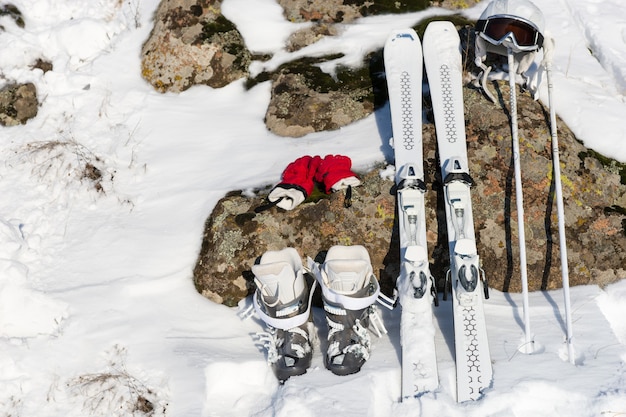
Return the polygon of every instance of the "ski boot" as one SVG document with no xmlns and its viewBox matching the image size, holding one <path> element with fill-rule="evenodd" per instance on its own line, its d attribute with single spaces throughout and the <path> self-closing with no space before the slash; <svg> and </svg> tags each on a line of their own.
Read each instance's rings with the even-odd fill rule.
<svg viewBox="0 0 626 417">
<path fill-rule="evenodd" d="M 371 323 L 380 337 L 379 325 L 383 325 L 372 305 L 376 302 L 380 289 L 377 279 L 373 274 L 369 254 L 363 246 L 334 246 L 329 249 L 322 267 L 309 258 L 309 265 L 321 286 L 324 306 L 329 331 L 328 336 L 328 346 L 325 358 L 325 366 L 336 375 L 348 375 L 358 372 L 370 355 L 370 340 L 368 329 Z"/>
<path fill-rule="evenodd" d="M 300 256 L 294 248 L 286 248 L 279 251 L 269 251 L 263 254 L 259 263 L 252 266 L 252 271 L 255 276 L 255 281 L 257 289 L 253 297 L 255 311 L 267 326 L 269 332 L 260 334 L 268 353 L 268 360 L 278 380 L 283 382 L 292 376 L 304 374 L 310 366 L 312 358 L 312 346 L 309 338 L 311 322 L 311 300 L 315 285 L 315 281 L 312 276 L 304 271 Z"/>
</svg>

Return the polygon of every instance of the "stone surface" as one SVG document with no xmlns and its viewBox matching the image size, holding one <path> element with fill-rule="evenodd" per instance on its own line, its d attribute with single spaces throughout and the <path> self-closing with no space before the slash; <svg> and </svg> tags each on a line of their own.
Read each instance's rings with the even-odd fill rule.
<svg viewBox="0 0 626 417">
<path fill-rule="evenodd" d="M 4 4 L 0 6 L 0 17 L 7 16 L 15 23 L 18 27 L 23 28 L 25 27 L 25 23 L 21 12 L 15 5 L 8 3 L 10 4 Z M 0 24 L 0 31 L 5 30 L 3 24 Z"/>
<path fill-rule="evenodd" d="M 254 56 L 247 48 L 237 28 L 222 15 L 219 0 L 162 0 L 158 8 L 153 29 L 142 50 L 142 76 L 160 92 L 180 92 L 201 83 L 218 89 L 236 80 L 250 76 L 248 69 L 252 61 L 269 59 L 264 55 Z M 372 113 L 376 107 L 375 94 L 376 74 L 383 71 L 379 57 L 365 56 L 362 68 L 338 68 L 335 74 L 323 73 L 317 65 L 336 59 L 337 55 L 315 59 L 306 58 L 287 63 L 271 73 L 264 73 L 248 79 L 248 85 L 270 80 L 272 92 L 265 119 L 268 130 L 282 137 L 301 137 L 313 132 L 335 130 L 361 119 Z M 434 2 L 428 0 L 408 1 L 323 0 L 279 0 L 279 4 L 283 9 L 285 18 L 293 22 L 310 22 L 314 24 L 293 33 L 286 42 L 285 48 L 292 53 L 329 36 L 335 36 L 342 26 L 365 16 L 416 11 L 432 5 L 455 9 L 467 7 L 475 0 L 461 1 L 447 0 Z"/>
<path fill-rule="evenodd" d="M 314 258 L 334 244 L 363 244 L 368 250 L 378 275 L 384 267 L 389 249 L 394 222 L 394 196 L 389 192 L 392 182 L 385 180 L 375 170 L 363 176 L 364 184 L 354 190 L 352 208 L 344 208 L 344 194 L 336 193 L 313 202 L 304 203 L 291 212 L 276 208 L 257 214 L 253 210 L 264 202 L 262 197 L 248 198 L 236 193 L 221 200 L 207 221 L 201 253 L 194 271 L 195 285 L 202 294 L 215 301 L 233 305 L 247 294 L 250 289 L 251 273 L 250 269 L 256 258 L 268 250 L 274 250 L 289 246 L 295 247 L 303 257 L 304 262 L 307 256 Z"/>
<path fill-rule="evenodd" d="M 243 38 L 234 25 L 221 15 L 221 0 L 163 0 L 157 9 L 154 26 L 150 36 L 142 48 L 142 76 L 160 92 L 181 92 L 194 85 L 203 84 L 216 88 L 223 87 L 236 80 L 247 76 L 250 59 L 250 54 L 244 44 Z"/>
<path fill-rule="evenodd" d="M 380 171 L 385 165 L 362 174 L 363 184 L 354 190 L 352 207 L 345 209 L 341 192 L 307 202 L 289 212 L 276 208 L 257 214 L 252 210 L 260 205 L 267 190 L 260 192 L 258 197 L 249 198 L 235 192 L 221 200 L 207 220 L 202 246 L 194 272 L 194 284 L 202 294 L 218 302 L 232 305 L 252 291 L 250 266 L 265 251 L 290 246 L 297 248 L 304 260 L 306 256 L 314 257 L 336 244 L 362 244 L 369 250 L 374 269 L 385 292 L 390 294 L 399 271 L 399 247 L 392 180 L 381 178 Z M 605 285 L 626 274 L 626 168 L 587 151 L 560 120 L 558 124 L 570 278 L 571 285 L 590 284 Z M 506 82 L 492 85 L 501 101 L 495 104 L 486 100 L 480 92 L 471 88 L 464 88 L 470 170 L 476 183 L 472 195 L 478 249 L 484 269 L 492 287 L 505 291 L 520 291 L 518 235 L 508 104 L 509 91 Z M 519 120 L 526 228 L 529 288 L 533 290 L 559 288 L 561 280 L 557 220 L 554 199 L 548 110 L 522 92 L 518 92 Z M 426 181 L 428 244 L 432 272 L 441 287 L 449 263 L 443 197 L 437 160 L 434 126 L 428 123 L 423 126 Z"/>
<path fill-rule="evenodd" d="M 270 101 L 266 112 L 265 121 L 267 128 L 277 135 L 289 137 L 300 137 L 312 132 L 334 130 L 338 129 L 370 115 L 375 108 L 374 97 L 375 82 L 372 78 L 368 65 L 355 69 L 340 67 L 334 77 L 322 71 L 307 59 L 284 65 L 273 77 Z M 366 62 L 377 62 L 382 71 L 382 57 L 378 53 L 376 57 L 367 57 Z"/>
<path fill-rule="evenodd" d="M 246 76 L 248 85 L 271 81 L 271 96 L 265 118 L 266 128 L 278 135 L 298 138 L 312 132 L 335 130 L 369 115 L 387 101 L 381 50 L 364 57 L 362 68 L 337 68 L 335 75 L 323 73 L 318 66 L 339 56 L 302 58 L 251 78 L 247 71 L 251 61 L 271 58 L 251 55 L 236 28 L 221 15 L 219 0 L 163 0 L 158 9 L 151 37 L 143 47 L 142 73 L 160 91 L 181 91 L 198 83 L 217 88 Z M 353 207 L 345 209 L 339 194 L 309 201 L 290 213 L 275 209 L 255 215 L 253 209 L 262 203 L 263 196 L 248 198 L 234 192 L 219 202 L 207 221 L 203 244 L 193 276 L 200 293 L 231 306 L 251 291 L 251 265 L 264 251 L 294 245 L 303 256 L 315 256 L 335 244 L 363 244 L 369 251 L 386 293 L 390 292 L 399 269 L 395 198 L 390 180 L 383 180 L 376 169 L 363 175 L 364 184 L 355 191 Z M 626 199 L 625 195 L 626 167 L 585 149 L 559 121 L 561 156 L 571 284 L 608 283 L 626 274 Z M 477 242 L 484 268 L 493 287 L 506 291 L 520 291 L 516 213 L 508 104 L 509 91 L 505 82 L 493 84 L 499 103 L 489 103 L 478 90 L 464 89 L 470 169 L 476 183 L 473 193 Z M 518 101 L 529 280 L 531 290 L 557 288 L 561 283 L 557 221 L 554 199 L 548 110 L 520 91 Z M 291 35 L 284 48 L 293 52 L 333 35 L 343 26 L 367 15 L 413 11 L 432 5 L 453 9 L 471 7 L 476 0 L 404 1 L 317 0 L 278 0 L 288 21 L 314 23 Z M 428 207 L 427 212 L 429 248 L 434 276 L 441 282 L 448 264 L 448 252 L 433 124 L 423 126 Z M 446 17 L 460 26 L 467 72 L 474 72 L 471 22 L 454 15 Z M 422 34 L 427 20 L 415 27 Z M 490 64 L 501 65 L 501 60 L 491 58 Z"/>
<path fill-rule="evenodd" d="M 618 165 L 588 151 L 559 119 L 557 124 L 559 133 L 559 148 L 570 278 L 571 284 L 595 284 L 604 285 L 623 276 L 626 271 L 626 171 L 624 165 Z M 466 117 L 470 157 L 470 168 L 477 183 L 474 194 L 477 236 L 484 267 L 495 288 L 506 291 L 520 291 L 516 199 L 508 105 L 509 96 L 508 83 L 493 84 L 501 102 L 494 109 L 480 94 L 466 89 Z M 548 109 L 530 100 L 529 95 L 518 92 L 518 110 L 520 153 L 522 176 L 529 285 L 532 290 L 558 288 L 561 284 L 560 258 L 556 206 L 554 199 L 554 186 Z"/>
<path fill-rule="evenodd" d="M 379 0 L 375 1 L 369 0 L 278 0 L 284 11 L 285 18 L 293 22 L 349 23 L 363 17 L 375 15 L 408 13 L 423 10 L 431 6 L 454 10 L 464 9 L 474 5 L 480 0 Z"/>
<path fill-rule="evenodd" d="M 12 84 L 7 86 L 0 91 L 0 124 L 4 126 L 13 126 L 26 123 L 30 119 L 34 118 L 37 114 L 39 104 L 37 96 L 37 91 L 35 85 L 30 82 L 25 84 Z"/>
</svg>

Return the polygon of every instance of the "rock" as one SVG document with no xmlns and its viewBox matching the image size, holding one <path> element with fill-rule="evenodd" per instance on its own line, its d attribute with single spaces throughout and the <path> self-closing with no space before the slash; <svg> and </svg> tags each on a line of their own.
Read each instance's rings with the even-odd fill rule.
<svg viewBox="0 0 626 417">
<path fill-rule="evenodd" d="M 272 132 L 278 135 L 288 137 L 300 137 L 313 132 L 336 130 L 368 116 L 387 99 L 386 85 L 383 77 L 384 67 L 381 49 L 366 56 L 360 68 L 337 68 L 335 75 L 325 73 L 317 66 L 321 62 L 328 61 L 337 57 L 331 56 L 321 58 L 317 60 L 306 58 L 283 65 L 278 71 L 264 77 L 272 80 L 272 92 L 265 119 L 266 126 Z M 324 33 L 332 33 L 326 23 L 312 27 L 304 32 L 297 32 L 292 39 L 295 48 L 305 46 L 301 42 L 317 39 Z M 464 27 L 464 40 L 473 36 L 473 32 L 467 29 L 467 19 L 457 16 L 448 16 L 458 25 Z M 419 23 L 418 33 L 423 33 L 430 19 Z M 466 52 L 472 60 L 473 52 L 466 48 Z"/>
<path fill-rule="evenodd" d="M 194 273 L 194 281 L 201 294 L 231 306 L 252 291 L 250 266 L 264 251 L 294 245 L 303 256 L 314 256 L 335 244 L 362 244 L 367 247 L 386 292 L 390 292 L 399 269 L 395 200 L 391 181 L 381 179 L 376 170 L 363 174 L 363 185 L 356 190 L 353 207 L 343 208 L 341 194 L 308 201 L 290 213 L 275 209 L 255 215 L 253 208 L 261 204 L 262 197 L 248 198 L 234 191 L 219 202 L 207 221 L 202 248 Z M 559 131 L 571 284 L 606 284 L 624 275 L 626 268 L 626 196 L 626 167 L 585 149 L 560 120 Z M 520 291 L 516 212 L 508 105 L 507 83 L 494 83 L 500 103 L 490 103 L 476 89 L 464 89 L 470 169 L 476 183 L 473 193 L 477 242 L 483 265 L 492 286 L 503 291 Z M 219 0 L 162 0 L 151 36 L 143 47 L 142 75 L 160 91 L 182 91 L 197 83 L 217 88 L 248 75 L 250 61 L 270 58 L 250 55 L 234 25 L 221 15 Z M 339 57 L 300 58 L 248 80 L 247 85 L 271 80 L 271 99 L 264 119 L 269 130 L 280 136 L 299 137 L 312 132 L 338 129 L 369 115 L 387 100 L 381 50 L 365 56 L 362 68 L 338 68 L 334 74 L 325 74 L 318 65 Z M 518 104 L 530 290 L 558 288 L 561 284 L 558 235 L 554 198 L 548 110 L 520 91 Z M 337 33 L 337 23 L 344 25 L 368 15 L 419 10 L 431 5 L 455 9 L 472 6 L 476 0 L 404 1 L 315 0 L 278 0 L 288 21 L 316 23 L 291 35 L 285 47 L 292 52 Z M 441 282 L 449 261 L 433 124 L 423 126 L 426 181 L 432 188 L 427 192 L 428 240 L 433 274 Z M 471 23 L 459 16 L 447 16 L 460 28 L 470 72 L 473 60 Z M 421 34 L 429 21 L 422 21 L 416 29 Z"/>
<path fill-rule="evenodd" d="M 335 25 L 321 23 L 301 29 L 295 32 L 288 38 L 286 48 L 288 52 L 294 52 L 314 43 L 327 36 L 337 36 L 338 30 Z"/>
<path fill-rule="evenodd" d="M 335 76 L 325 73 L 309 59 L 303 59 L 283 66 L 277 73 L 272 84 L 272 92 L 265 118 L 266 127 L 277 135 L 291 137 L 300 137 L 313 132 L 339 129 L 371 114 L 375 107 L 374 98 L 376 83 L 372 78 L 370 68 L 365 65 L 359 69 L 339 68 Z M 382 73 L 382 58 L 380 54 L 366 59 L 373 66 L 378 66 Z"/>
<path fill-rule="evenodd" d="M 0 91 L 0 125 L 5 126 L 13 126 L 26 123 L 30 119 L 34 118 L 37 114 L 39 105 L 36 86 L 32 83 L 18 83 L 14 81 L 8 80 L 8 82 Z M 23 29 L 25 25 L 22 13 L 14 4 L 8 4 L 0 5 L 0 18 L 7 17 L 6 21 L 12 20 L 18 28 Z M 40 69 L 45 72 L 52 69 L 52 64 L 40 58 L 31 65 L 31 69 Z M 6 19 L 2 19 L 2 23 L 0 23 L 0 32 L 5 30 L 4 24 Z"/>
<path fill-rule="evenodd" d="M 247 76 L 251 57 L 240 34 L 234 25 L 223 16 L 220 11 L 221 1 L 217 0 L 163 0 L 157 9 L 154 27 L 149 38 L 142 47 L 142 76 L 160 92 L 181 92 L 194 85 L 203 84 L 216 88 L 223 87 L 236 80 Z"/>
<path fill-rule="evenodd" d="M 201 252 L 194 270 L 194 282 L 199 292 L 215 301 L 221 301 L 228 305 L 234 305 L 252 289 L 250 269 L 255 260 L 267 250 L 274 250 L 289 246 L 296 248 L 306 261 L 306 256 L 314 258 L 334 244 L 361 244 L 367 247 L 378 275 L 385 268 L 394 222 L 394 196 L 390 193 L 391 181 L 381 179 L 377 169 L 363 176 L 363 185 L 354 189 L 351 208 L 344 208 L 344 195 L 340 193 L 324 196 L 319 200 L 302 204 L 291 212 L 276 208 L 256 214 L 252 211 L 263 203 L 263 197 L 247 198 L 237 192 L 220 200 L 206 223 Z"/>
<path fill-rule="evenodd" d="M 438 0 L 440 1 L 434 0 L 430 1 L 431 6 L 437 7 L 441 7 L 447 9 L 454 10 L 470 8 L 482 0 Z"/>
<path fill-rule="evenodd" d="M 249 75 L 248 70 L 252 60 L 266 60 L 268 56 L 253 56 L 247 49 L 237 28 L 220 13 L 220 0 L 162 0 L 156 14 L 154 27 L 142 50 L 142 76 L 160 92 L 180 92 L 200 83 L 217 89 Z M 313 132 L 338 129 L 366 117 L 376 109 L 375 94 L 377 75 L 383 71 L 381 62 L 365 56 L 362 68 L 338 68 L 335 74 L 323 73 L 317 65 L 338 58 L 329 56 L 318 59 L 304 58 L 287 64 L 269 74 L 263 73 L 248 81 L 248 86 L 271 79 L 272 93 L 265 119 L 268 129 L 277 135 L 289 137 L 300 137 Z M 290 36 L 285 46 L 288 51 L 296 51 L 329 36 L 335 36 L 338 30 L 337 23 L 347 24 L 365 16 L 423 10 L 432 4 L 448 8 L 468 7 L 468 2 L 448 0 L 436 3 L 428 0 L 412 1 L 319 0 L 279 0 L 287 20 L 294 22 L 315 22 L 316 24 L 298 31 Z M 378 67 L 372 68 L 371 63 L 378 63 Z"/>
<path fill-rule="evenodd" d="M 376 1 L 366 0 L 277 0 L 284 10 L 285 19 L 294 22 L 348 23 L 366 16 L 406 13 L 420 11 L 432 6 L 453 10 L 464 9 L 475 5 L 480 0 L 443 0 L 439 1 L 427 0 L 380 0 Z"/>
<path fill-rule="evenodd" d="M 25 24 L 22 13 L 15 5 L 11 4 L 5 4 L 0 7 L 0 17 L 7 16 L 20 28 L 24 28 Z M 5 30 L 4 26 L 0 25 L 0 30 Z"/>
<path fill-rule="evenodd" d="M 321 22 L 325 23 L 350 22 L 362 16 L 359 10 L 359 5 L 349 3 L 358 3 L 356 2 L 346 2 L 342 0 L 278 0 L 279 5 L 283 8 L 285 18 L 292 22 Z"/>
<path fill-rule="evenodd" d="M 37 95 L 37 91 L 35 85 L 31 83 L 24 84 L 10 84 L 0 91 L 0 123 L 4 126 L 13 126 L 26 123 L 30 119 L 34 118 L 37 114 L 39 105 Z"/>
<path fill-rule="evenodd" d="M 343 208 L 343 194 L 338 193 L 309 200 L 290 212 L 276 208 L 257 214 L 252 210 L 260 205 L 267 190 L 252 199 L 234 191 L 218 203 L 206 222 L 202 247 L 194 271 L 194 282 L 199 292 L 215 301 L 233 305 L 252 291 L 251 266 L 266 250 L 274 250 L 289 246 L 295 247 L 303 257 L 314 257 L 336 244 L 362 244 L 367 248 L 384 292 L 390 294 L 399 271 L 399 247 L 392 180 L 381 178 L 382 165 L 362 175 L 363 184 L 354 190 L 352 208 Z M 626 166 L 604 158 L 584 148 L 560 120 L 558 124 L 567 235 L 570 285 L 592 284 L 605 285 L 623 277 L 626 269 Z M 508 116 L 508 84 L 501 82 L 492 85 L 502 102 L 495 104 L 488 102 L 478 90 L 464 88 L 470 170 L 476 183 L 472 195 L 478 250 L 484 269 L 492 287 L 502 291 L 521 291 L 510 130 Z M 561 284 L 558 232 L 553 188 L 548 110 L 519 91 L 518 104 L 527 246 L 529 289 L 534 290 L 559 288 Z M 423 126 L 426 184 L 428 243 L 432 272 L 441 288 L 449 262 L 442 189 L 437 160 L 434 126 L 428 123 Z"/>
<path fill-rule="evenodd" d="M 559 133 L 559 148 L 564 205 L 570 281 L 571 285 L 594 284 L 605 285 L 610 277 L 626 269 L 626 175 L 626 166 L 609 161 L 587 150 L 560 119 L 557 124 Z M 476 212 L 475 219 L 479 252 L 486 272 L 495 288 L 505 291 L 521 291 L 520 279 L 517 217 L 510 128 L 507 114 L 509 95 L 508 83 L 493 84 L 501 102 L 497 106 L 489 104 L 481 94 L 465 89 L 466 118 L 470 155 L 470 169 L 477 184 L 472 194 Z M 518 92 L 518 116 L 524 207 L 529 286 L 531 290 L 555 289 L 561 286 L 560 257 L 549 126 L 549 110 L 537 102 L 532 101 L 527 93 Z"/>
</svg>

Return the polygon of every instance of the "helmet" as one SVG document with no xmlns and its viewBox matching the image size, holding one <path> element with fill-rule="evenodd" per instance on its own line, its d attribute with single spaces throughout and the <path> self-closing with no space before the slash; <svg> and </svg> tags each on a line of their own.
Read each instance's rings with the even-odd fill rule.
<svg viewBox="0 0 626 417">
<path fill-rule="evenodd" d="M 491 68 L 484 64 L 488 52 L 504 56 L 512 54 L 516 63 L 515 72 L 522 75 L 526 80 L 526 84 L 530 84 L 531 79 L 525 74 L 534 61 L 538 51 L 543 48 L 545 24 L 544 16 L 538 7 L 529 0 L 492 0 L 487 6 L 476 23 L 475 54 L 475 64 L 483 70 L 480 76 L 483 89 L 489 97 L 489 93 L 486 87 L 486 81 Z"/>
<path fill-rule="evenodd" d="M 501 15 L 516 16 L 534 24 L 542 34 L 545 28 L 544 16 L 538 7 L 528 0 L 492 0 L 487 6 L 478 20 L 485 20 L 492 16 Z"/>
<path fill-rule="evenodd" d="M 527 0 L 492 0 L 481 15 L 476 25 L 477 36 L 476 49 L 476 56 L 484 59 L 485 52 L 492 52 L 502 55 L 507 55 L 509 50 L 515 53 L 536 51 L 542 47 L 544 36 L 545 23 L 543 15 L 537 6 Z"/>
</svg>

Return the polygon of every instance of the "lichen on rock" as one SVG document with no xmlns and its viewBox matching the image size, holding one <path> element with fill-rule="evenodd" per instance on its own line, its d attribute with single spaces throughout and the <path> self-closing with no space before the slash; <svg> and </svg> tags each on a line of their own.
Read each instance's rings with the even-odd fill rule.
<svg viewBox="0 0 626 417">
<path fill-rule="evenodd" d="M 25 124 L 28 120 L 33 118 L 37 115 L 39 104 L 37 94 L 37 89 L 33 83 L 27 83 L 23 84 L 11 84 L 3 88 L 0 92 L 0 124 L 4 126 L 15 126 L 21 124 Z"/>
<path fill-rule="evenodd" d="M 247 76 L 251 57 L 237 28 L 221 14 L 221 0 L 163 0 L 157 9 L 154 28 L 142 49 L 142 76 L 160 92 L 181 92 L 194 85 L 203 84 L 216 88 L 224 87 L 234 81 Z"/>
<path fill-rule="evenodd" d="M 383 164 L 362 175 L 362 185 L 354 190 L 352 208 L 343 207 L 343 193 L 338 193 L 307 201 L 289 213 L 277 208 L 258 214 L 253 209 L 261 205 L 267 190 L 259 192 L 257 197 L 251 198 L 233 192 L 219 202 L 207 221 L 203 243 L 194 272 L 194 281 L 199 291 L 205 294 L 219 294 L 225 304 L 233 305 L 253 290 L 250 269 L 256 258 L 266 251 L 291 246 L 297 248 L 301 255 L 314 257 L 335 244 L 361 244 L 367 248 L 384 292 L 390 295 L 400 268 L 394 185 L 391 180 L 382 178 L 379 172 Z M 508 85 L 500 82 L 493 84 L 502 100 L 494 105 L 477 90 L 469 87 L 464 88 L 470 173 L 477 184 L 471 189 L 478 251 L 491 286 L 502 291 L 521 291 L 517 218 L 510 130 L 507 107 Z M 570 285 L 592 284 L 605 285 L 619 278 L 626 269 L 626 184 L 621 175 L 626 167 L 585 149 L 560 119 L 558 124 L 564 191 Z M 550 136 L 545 108 L 520 91 L 517 103 L 524 108 L 519 124 L 529 287 L 532 291 L 558 288 L 561 284 L 558 233 L 553 181 Z M 424 166 L 427 185 L 426 200 L 427 241 L 432 272 L 441 290 L 449 261 L 449 257 L 441 181 L 437 159 L 435 126 L 430 122 L 423 124 Z M 424 108 L 430 114 L 430 103 L 426 95 Z M 243 277 L 250 284 L 244 289 L 240 284 Z"/>
</svg>

